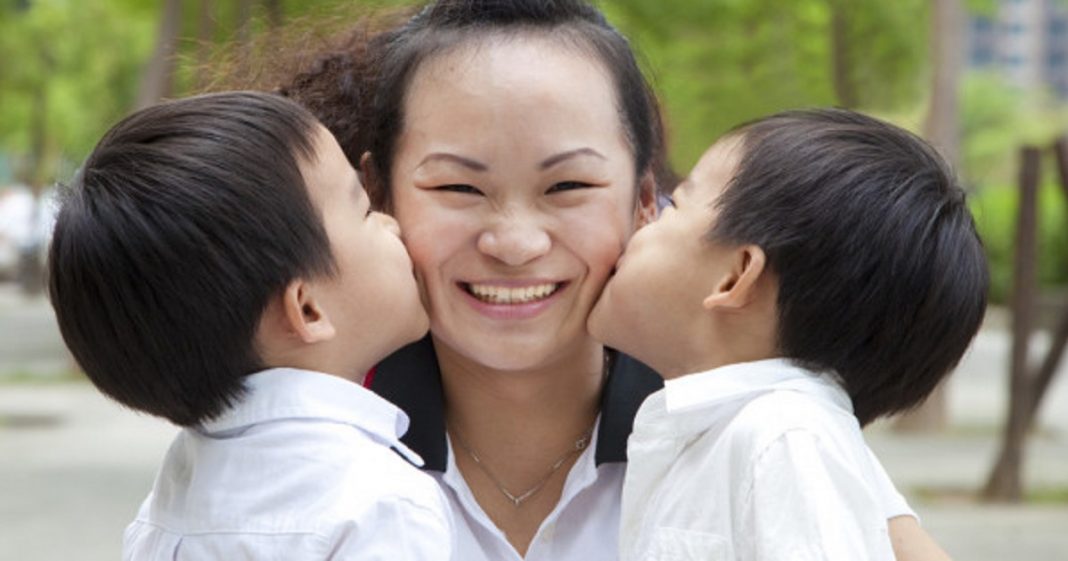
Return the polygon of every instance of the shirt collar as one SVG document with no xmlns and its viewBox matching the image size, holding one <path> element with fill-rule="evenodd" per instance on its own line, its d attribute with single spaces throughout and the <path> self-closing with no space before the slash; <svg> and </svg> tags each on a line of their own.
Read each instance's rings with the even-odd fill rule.
<svg viewBox="0 0 1068 561">
<path fill-rule="evenodd" d="M 507 536 L 493 523 L 475 498 L 472 491 L 457 466 L 455 455 L 456 449 L 447 443 L 447 468 L 442 475 L 441 480 L 452 489 L 461 505 L 485 530 L 498 536 L 501 541 L 507 542 Z M 560 497 L 553 511 L 545 518 L 546 523 L 551 520 L 580 493 L 592 485 L 598 479 L 598 468 L 590 449 L 586 449 L 578 457 L 575 464 L 568 472 Z M 592 435 L 591 447 L 597 446 L 598 433 Z"/>
<path fill-rule="evenodd" d="M 248 375 L 244 381 L 245 391 L 236 404 L 217 417 L 202 424 L 199 429 L 209 434 L 221 433 L 261 423 L 286 419 L 318 419 L 353 425 L 380 443 L 391 447 L 412 463 L 420 466 L 424 463 L 419 456 L 402 443 L 401 437 L 409 427 L 408 417 L 402 410 L 352 381 L 323 373 L 291 368 L 273 368 Z"/>
<path fill-rule="evenodd" d="M 851 400 L 834 373 L 818 372 L 806 369 L 787 359 L 778 358 L 728 365 L 700 373 L 683 376 L 666 382 L 664 392 L 664 406 L 667 414 L 680 413 L 695 409 L 708 407 L 770 391 L 787 390 L 799 391 L 826 401 L 849 412 L 853 411 Z"/>
<path fill-rule="evenodd" d="M 406 412 L 411 420 L 411 428 L 402 440 L 426 460 L 425 469 L 444 472 L 447 466 L 448 450 L 445 433 L 443 391 L 440 370 L 431 339 L 429 335 L 422 340 L 403 348 L 377 365 L 371 389 Z M 626 461 L 626 448 L 636 412 L 644 399 L 663 386 L 662 378 L 646 365 L 621 353 L 616 353 L 602 393 L 600 420 L 598 424 L 595 457 L 596 464 Z"/>
</svg>

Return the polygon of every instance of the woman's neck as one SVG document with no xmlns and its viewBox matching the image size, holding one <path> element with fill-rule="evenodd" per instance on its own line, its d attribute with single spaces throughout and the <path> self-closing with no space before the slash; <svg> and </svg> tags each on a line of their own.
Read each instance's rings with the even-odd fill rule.
<svg viewBox="0 0 1068 561">
<path fill-rule="evenodd" d="M 549 363 L 525 370 L 504 371 L 486 367 L 463 356 L 435 340 L 435 345 L 442 377 L 446 409 L 446 421 L 450 429 L 456 429 L 472 447 L 482 442 L 494 448 L 498 448 L 498 438 L 513 442 L 516 436 L 524 436 L 530 445 L 550 445 L 555 442 L 565 442 L 589 428 L 598 414 L 600 394 L 604 381 L 604 348 L 591 341 L 555 358 Z"/>
<path fill-rule="evenodd" d="M 446 422 L 456 464 L 482 509 L 505 535 L 520 555 L 525 555 L 540 525 L 560 500 L 566 477 L 577 458 L 576 442 L 590 433 L 599 412 L 600 396 L 604 381 L 604 348 L 591 342 L 559 356 L 552 363 L 521 371 L 501 371 L 476 364 L 435 341 L 444 390 Z M 514 498 L 528 493 L 529 497 L 515 505 Z"/>
</svg>

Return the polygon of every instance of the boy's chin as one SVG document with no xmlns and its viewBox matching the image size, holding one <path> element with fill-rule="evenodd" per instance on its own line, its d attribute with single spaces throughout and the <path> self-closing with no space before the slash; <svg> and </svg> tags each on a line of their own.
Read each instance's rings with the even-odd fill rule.
<svg viewBox="0 0 1068 561">
<path fill-rule="evenodd" d="M 614 319 L 611 307 L 603 297 L 594 305 L 587 319 L 587 330 L 594 339 L 604 345 L 626 353 L 626 350 L 619 348 L 620 341 L 614 332 L 613 326 L 619 324 Z"/>
</svg>

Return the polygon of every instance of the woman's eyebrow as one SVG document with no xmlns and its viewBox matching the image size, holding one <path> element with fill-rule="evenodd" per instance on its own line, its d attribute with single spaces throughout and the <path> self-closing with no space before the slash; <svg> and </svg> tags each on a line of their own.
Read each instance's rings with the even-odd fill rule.
<svg viewBox="0 0 1068 561">
<path fill-rule="evenodd" d="M 456 163 L 475 171 L 486 171 L 489 167 L 480 162 L 460 155 L 444 152 L 436 152 L 428 155 L 418 164 L 417 168 L 433 161 L 446 161 Z"/>
<path fill-rule="evenodd" d="M 564 152 L 551 156 L 543 161 L 539 165 L 539 169 L 544 170 L 556 165 L 566 160 L 582 155 L 595 157 L 606 161 L 605 156 L 593 149 L 588 147 L 584 147 Z"/>
</svg>

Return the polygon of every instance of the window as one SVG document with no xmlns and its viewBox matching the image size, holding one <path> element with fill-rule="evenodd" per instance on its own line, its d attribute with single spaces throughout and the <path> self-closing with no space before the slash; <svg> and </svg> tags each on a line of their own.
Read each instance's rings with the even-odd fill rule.
<svg viewBox="0 0 1068 561">
<path fill-rule="evenodd" d="M 994 61 L 993 53 L 989 48 L 981 47 L 973 50 L 971 54 L 971 63 L 975 66 L 986 66 L 991 65 Z"/>
</svg>

